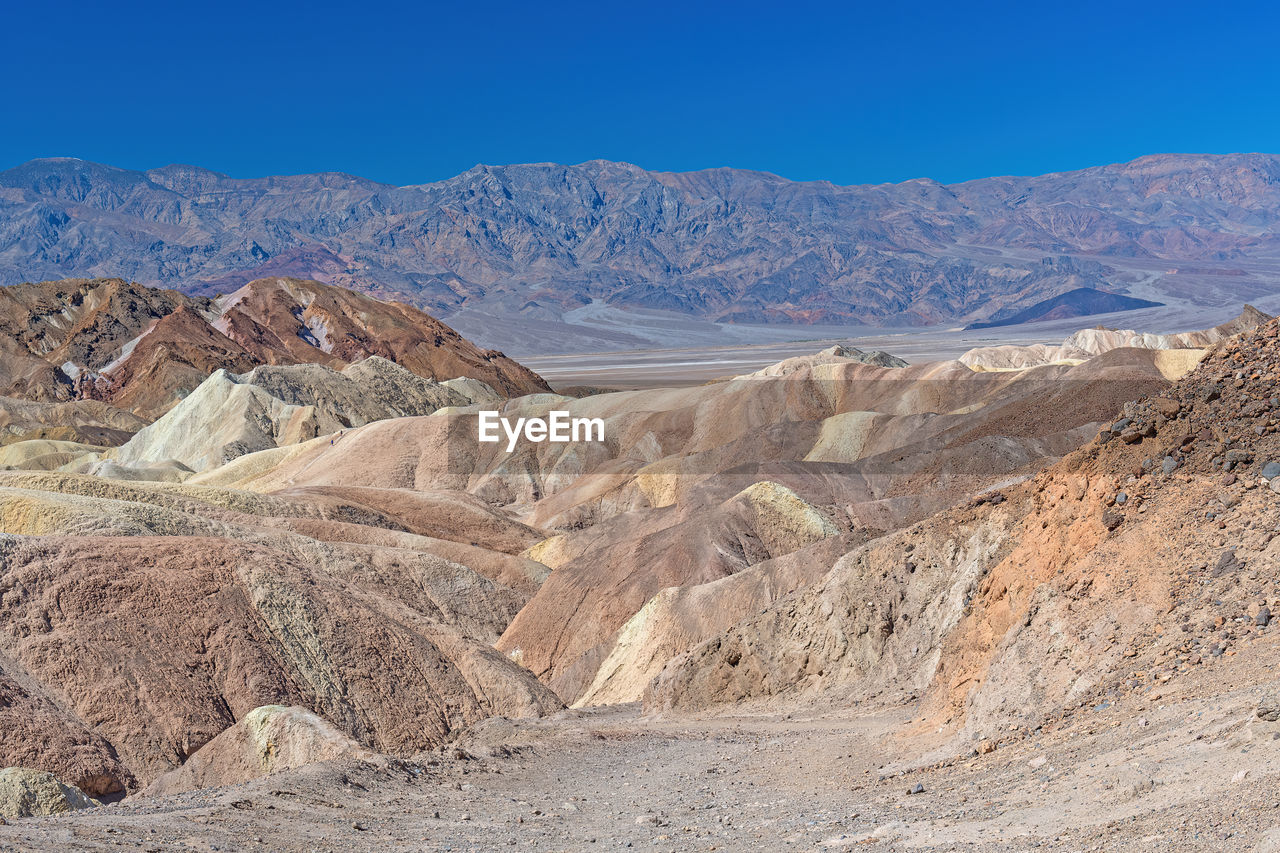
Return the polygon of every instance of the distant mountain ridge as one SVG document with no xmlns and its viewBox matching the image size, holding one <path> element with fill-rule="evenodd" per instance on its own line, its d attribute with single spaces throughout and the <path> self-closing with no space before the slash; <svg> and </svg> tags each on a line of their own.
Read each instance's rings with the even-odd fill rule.
<svg viewBox="0 0 1280 853">
<path fill-rule="evenodd" d="M 462 310 L 498 317 L 558 321 L 575 308 L 660 309 L 715 321 L 903 325 L 983 322 L 1084 287 L 1139 298 L 1168 294 L 1203 305 L 1246 300 L 1280 292 L 1280 157 L 1265 154 L 1171 155 L 1147 156 L 1128 163 L 1033 177 L 995 177 L 946 186 L 926 179 L 874 186 L 840 186 L 727 168 L 685 173 L 652 172 L 614 161 L 477 167 L 445 181 L 399 188 L 339 173 L 241 179 L 186 165 L 137 172 L 70 159 L 36 160 L 0 173 L 0 284 L 65 277 L 116 276 L 202 295 L 225 292 L 266 275 L 313 278 L 416 305 L 445 318 Z"/>
</svg>

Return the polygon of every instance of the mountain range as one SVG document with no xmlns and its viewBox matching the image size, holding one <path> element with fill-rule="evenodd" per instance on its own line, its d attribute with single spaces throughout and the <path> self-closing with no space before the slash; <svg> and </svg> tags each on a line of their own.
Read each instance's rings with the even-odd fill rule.
<svg viewBox="0 0 1280 853">
<path fill-rule="evenodd" d="M 949 185 L 925 179 L 867 187 L 790 181 L 771 174 L 727 168 L 684 173 L 653 172 L 615 161 L 477 167 L 437 183 L 398 187 L 337 173 L 238 179 L 189 165 L 134 171 L 70 159 L 35 160 L 0 173 L 0 284 L 77 276 L 118 277 L 204 296 L 232 291 L 253 279 L 272 276 L 308 277 L 419 306 L 482 341 L 498 321 L 570 330 L 586 315 L 620 318 L 650 310 L 715 322 L 897 326 L 1037 320 L 1033 306 L 1046 305 L 1054 318 L 1126 302 L 1112 298 L 1053 300 L 1078 289 L 1158 303 L 1223 307 L 1280 295 L 1280 156 L 1261 154 L 1194 155 L 1145 156 L 1132 162 L 1035 177 L 996 177 Z M 529 348 L 556 349 L 555 341 L 537 340 Z"/>
</svg>

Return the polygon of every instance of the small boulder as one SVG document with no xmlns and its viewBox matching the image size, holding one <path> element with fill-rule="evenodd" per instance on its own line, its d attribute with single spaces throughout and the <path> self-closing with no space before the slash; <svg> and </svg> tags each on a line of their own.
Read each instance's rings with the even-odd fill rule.
<svg viewBox="0 0 1280 853">
<path fill-rule="evenodd" d="M 1234 467 L 1249 464 L 1254 461 L 1254 456 L 1252 452 L 1244 450 L 1230 450 L 1225 454 L 1224 461 L 1224 465 L 1228 471 Z"/>
<path fill-rule="evenodd" d="M 11 820 L 29 817 L 62 814 L 75 810 L 100 806 L 100 802 L 85 795 L 80 789 L 62 782 L 46 771 L 24 768 L 11 767 L 0 770 L 0 817 Z"/>
<path fill-rule="evenodd" d="M 272 705 L 253 709 L 241 721 L 222 732 L 190 756 L 183 765 L 163 775 L 147 788 L 147 795 L 167 795 L 205 788 L 238 784 L 276 772 L 336 758 L 369 758 L 373 754 L 327 721 L 305 708 Z"/>
<path fill-rule="evenodd" d="M 1239 570 L 1244 568 L 1244 564 L 1239 559 L 1234 550 L 1229 549 L 1222 552 L 1216 562 L 1213 573 L 1214 577 L 1220 577 L 1226 573 Z"/>
</svg>

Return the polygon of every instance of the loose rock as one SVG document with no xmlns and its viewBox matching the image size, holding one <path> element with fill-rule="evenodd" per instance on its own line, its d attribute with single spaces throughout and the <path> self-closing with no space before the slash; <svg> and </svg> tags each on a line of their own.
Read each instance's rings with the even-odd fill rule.
<svg viewBox="0 0 1280 853">
<path fill-rule="evenodd" d="M 28 817 L 54 815 L 101 805 L 98 801 L 87 796 L 77 787 L 65 784 L 48 772 L 24 768 L 11 767 L 0 770 L 0 817 L 11 820 Z"/>
</svg>

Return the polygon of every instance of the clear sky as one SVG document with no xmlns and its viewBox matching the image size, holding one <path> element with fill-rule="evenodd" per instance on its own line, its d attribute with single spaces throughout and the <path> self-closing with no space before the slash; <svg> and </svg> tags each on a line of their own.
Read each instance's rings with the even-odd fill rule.
<svg viewBox="0 0 1280 853">
<path fill-rule="evenodd" d="M 731 166 L 848 184 L 930 177 L 949 182 L 997 174 L 1033 174 L 1119 161 L 1154 152 L 1280 151 L 1280 15 L 1265 3 L 986 2 L 852 3 L 771 2 L 519 3 L 241 3 L 9 3 L 0 30 L 0 168 L 41 156 L 72 156 L 133 168 L 190 162 L 242 177 L 336 169 L 399 185 L 444 179 L 475 164 L 616 159 L 663 171 Z"/>
</svg>

